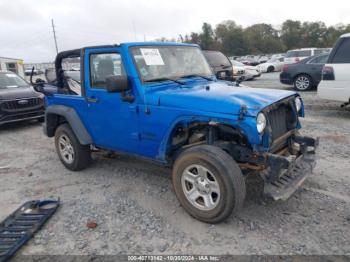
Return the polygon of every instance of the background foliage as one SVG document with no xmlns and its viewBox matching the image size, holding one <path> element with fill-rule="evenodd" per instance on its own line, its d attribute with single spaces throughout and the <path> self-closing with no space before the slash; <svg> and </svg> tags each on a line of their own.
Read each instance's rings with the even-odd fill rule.
<svg viewBox="0 0 350 262">
<path fill-rule="evenodd" d="M 212 50 L 219 50 L 229 56 L 237 56 L 249 54 L 265 54 L 285 52 L 292 49 L 307 47 L 332 47 L 339 36 L 350 31 L 350 25 L 339 24 L 334 26 L 327 27 L 324 22 L 303 22 L 291 20 L 287 20 L 277 29 L 270 24 L 260 23 L 244 28 L 233 21 L 229 20 L 218 24 L 214 29 L 209 23 L 203 23 L 201 32 L 193 32 L 184 36 L 180 35 L 178 41 L 199 44 L 203 49 Z M 168 39 L 162 38 L 161 41 L 168 41 Z M 174 41 L 174 38 L 169 41 Z"/>
</svg>

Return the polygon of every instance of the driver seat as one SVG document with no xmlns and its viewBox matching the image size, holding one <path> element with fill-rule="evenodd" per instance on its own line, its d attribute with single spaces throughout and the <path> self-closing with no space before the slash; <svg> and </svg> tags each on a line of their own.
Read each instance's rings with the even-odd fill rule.
<svg viewBox="0 0 350 262">
<path fill-rule="evenodd" d="M 104 83 L 107 77 L 111 75 L 114 75 L 114 64 L 112 60 L 110 59 L 104 59 L 100 61 L 99 62 L 97 68 L 97 79 L 95 79 L 99 82 L 103 82 Z"/>
</svg>

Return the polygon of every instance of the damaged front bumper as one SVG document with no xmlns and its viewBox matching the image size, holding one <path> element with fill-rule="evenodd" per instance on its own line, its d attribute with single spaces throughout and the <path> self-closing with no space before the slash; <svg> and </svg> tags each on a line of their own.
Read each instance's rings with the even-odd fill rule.
<svg viewBox="0 0 350 262">
<path fill-rule="evenodd" d="M 260 173 L 264 180 L 264 194 L 274 200 L 287 200 L 301 185 L 309 174 L 311 174 L 316 164 L 316 158 L 315 151 L 318 145 L 318 139 L 314 139 L 309 137 L 295 136 L 292 144 L 290 150 L 294 154 L 283 155 L 267 153 L 266 156 L 265 169 Z"/>
</svg>

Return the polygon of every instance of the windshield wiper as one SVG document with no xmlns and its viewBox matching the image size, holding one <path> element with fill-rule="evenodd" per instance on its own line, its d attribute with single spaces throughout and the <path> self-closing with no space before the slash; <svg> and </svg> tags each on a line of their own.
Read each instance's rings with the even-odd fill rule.
<svg viewBox="0 0 350 262">
<path fill-rule="evenodd" d="M 185 85 L 186 84 L 182 82 L 175 79 L 163 77 L 161 78 L 156 78 L 152 79 L 144 80 L 144 82 L 156 82 L 167 81 L 171 81 L 177 83 L 181 85 Z"/>
<path fill-rule="evenodd" d="M 198 74 L 188 74 L 190 75 L 186 75 L 179 77 L 182 78 L 188 78 L 199 77 L 209 81 L 215 81 L 210 77 L 205 76 Z"/>
</svg>

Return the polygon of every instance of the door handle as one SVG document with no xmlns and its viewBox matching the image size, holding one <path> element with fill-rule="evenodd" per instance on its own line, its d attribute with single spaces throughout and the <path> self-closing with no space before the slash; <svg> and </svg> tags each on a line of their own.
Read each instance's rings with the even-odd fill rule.
<svg viewBox="0 0 350 262">
<path fill-rule="evenodd" d="M 87 97 L 87 101 L 90 103 L 97 103 L 98 101 L 99 100 L 95 97 Z"/>
</svg>

